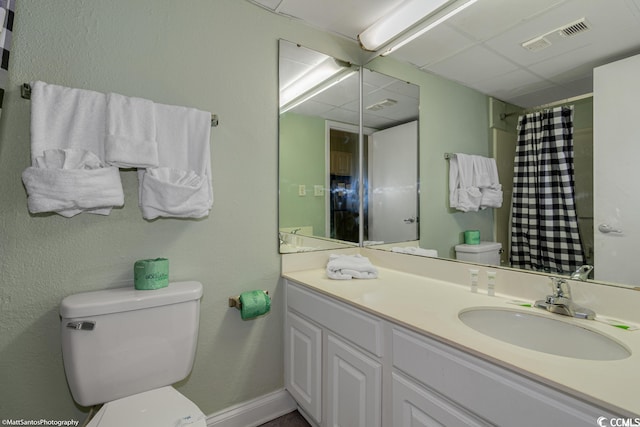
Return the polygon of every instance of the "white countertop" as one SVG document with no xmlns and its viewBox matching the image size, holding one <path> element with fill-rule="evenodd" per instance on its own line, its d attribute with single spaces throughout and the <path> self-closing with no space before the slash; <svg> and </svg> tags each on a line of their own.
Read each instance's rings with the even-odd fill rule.
<svg viewBox="0 0 640 427">
<path fill-rule="evenodd" d="M 327 278 L 324 267 L 283 273 L 284 277 L 375 315 L 441 341 L 605 408 L 623 417 L 637 417 L 640 413 L 640 330 L 628 331 L 591 320 L 575 319 L 550 313 L 534 308 L 523 308 L 506 302 L 510 299 L 499 296 L 491 297 L 483 293 L 471 293 L 469 288 L 443 281 L 386 268 L 379 268 L 378 279 L 358 280 L 332 280 Z M 459 311 L 474 307 L 494 307 L 526 311 L 579 325 L 604 334 L 624 345 L 631 352 L 631 356 L 623 360 L 605 361 L 577 359 L 547 354 L 512 345 L 479 333 L 462 323 L 458 317 Z"/>
</svg>

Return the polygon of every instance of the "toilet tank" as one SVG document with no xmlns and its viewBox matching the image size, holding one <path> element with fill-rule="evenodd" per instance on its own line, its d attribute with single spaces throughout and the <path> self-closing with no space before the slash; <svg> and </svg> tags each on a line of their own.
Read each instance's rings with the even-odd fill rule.
<svg viewBox="0 0 640 427">
<path fill-rule="evenodd" d="M 455 246 L 456 258 L 458 260 L 482 264 L 495 265 L 500 266 L 501 243 L 497 242 L 491 242 L 483 241 L 478 244 L 473 245 L 467 244 L 460 244 Z"/>
<path fill-rule="evenodd" d="M 136 290 L 132 287 L 119 288 L 75 294 L 64 298 L 60 306 L 62 353 L 67 380 L 75 402 L 83 406 L 91 406 L 172 384 L 186 378 L 192 369 L 196 349 L 199 321 L 199 312 L 202 284 L 197 281 L 171 283 L 168 287 L 155 290 Z"/>
</svg>

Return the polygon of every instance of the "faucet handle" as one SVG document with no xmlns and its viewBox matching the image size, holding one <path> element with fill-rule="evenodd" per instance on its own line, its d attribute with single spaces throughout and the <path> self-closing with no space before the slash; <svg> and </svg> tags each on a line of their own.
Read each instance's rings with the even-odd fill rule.
<svg viewBox="0 0 640 427">
<path fill-rule="evenodd" d="M 570 299 L 571 297 L 570 292 L 570 288 L 568 283 L 565 279 L 556 277 L 551 277 L 552 295 L 553 298 L 565 298 Z"/>
</svg>

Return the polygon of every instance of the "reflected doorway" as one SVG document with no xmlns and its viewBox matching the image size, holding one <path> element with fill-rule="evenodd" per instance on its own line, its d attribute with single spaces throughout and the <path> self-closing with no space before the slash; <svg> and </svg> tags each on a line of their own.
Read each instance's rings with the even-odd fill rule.
<svg viewBox="0 0 640 427">
<path fill-rule="evenodd" d="M 328 124 L 329 130 L 329 153 L 328 158 L 329 170 L 328 177 L 329 181 L 328 186 L 330 195 L 328 199 L 328 219 L 329 237 L 336 239 L 351 242 L 359 243 L 358 162 L 358 152 L 359 140 L 357 130 L 345 129 L 345 125 L 338 127 L 334 124 Z"/>
</svg>

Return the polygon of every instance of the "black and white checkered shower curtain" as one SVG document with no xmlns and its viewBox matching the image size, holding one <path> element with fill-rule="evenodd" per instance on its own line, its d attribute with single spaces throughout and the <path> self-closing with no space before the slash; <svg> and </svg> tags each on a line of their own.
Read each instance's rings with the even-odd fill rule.
<svg viewBox="0 0 640 427">
<path fill-rule="evenodd" d="M 15 7 L 15 0 L 0 0 L 0 8 L 4 9 L 4 21 L 0 23 L 2 27 L 0 33 L 0 114 L 2 106 L 4 95 L 7 83 L 8 65 L 9 61 L 10 49 L 13 35 L 12 35 Z"/>
<path fill-rule="evenodd" d="M 518 126 L 518 142 L 514 164 L 512 215 L 511 262 L 512 267 L 556 273 L 569 273 L 574 271 L 584 263 L 584 255 L 579 234 L 574 195 L 573 130 L 573 106 L 556 108 L 520 116 Z"/>
</svg>

